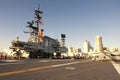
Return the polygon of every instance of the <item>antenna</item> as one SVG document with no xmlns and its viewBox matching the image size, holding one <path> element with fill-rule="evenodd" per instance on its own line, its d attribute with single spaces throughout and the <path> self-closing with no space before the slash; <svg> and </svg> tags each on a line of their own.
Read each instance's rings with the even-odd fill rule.
<svg viewBox="0 0 120 80">
<path fill-rule="evenodd" d="M 39 8 L 39 4 L 38 3 L 38 8 L 36 9 L 35 10 L 35 18 L 36 20 L 35 21 L 37 25 L 37 27 L 39 27 L 39 23 L 42 21 L 40 21 L 42 18 L 41 14 L 43 14 L 43 13 Z"/>
<path fill-rule="evenodd" d="M 29 41 L 31 41 L 31 42 L 39 42 L 41 40 L 42 41 L 42 37 L 41 36 L 42 36 L 43 33 L 43 29 L 42 30 L 40 30 L 40 25 L 44 24 L 42 23 L 41 19 L 42 19 L 42 14 L 44 13 L 40 10 L 40 5 L 38 4 L 38 7 L 34 9 L 35 17 L 34 18 L 36 19 L 34 21 L 33 20 L 31 22 L 27 22 L 28 26 L 26 26 L 26 27 L 30 28 L 31 31 L 26 32 L 24 31 L 24 33 L 30 33 L 30 38 L 29 38 Z M 38 34 L 41 32 L 41 35 Z M 35 25 L 34 24 L 35 24 Z M 41 37 L 41 38 L 40 38 Z"/>
</svg>

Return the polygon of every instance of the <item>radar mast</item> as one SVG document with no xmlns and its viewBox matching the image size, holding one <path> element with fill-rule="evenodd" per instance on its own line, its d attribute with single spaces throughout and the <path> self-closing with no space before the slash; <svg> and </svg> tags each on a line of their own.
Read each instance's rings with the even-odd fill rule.
<svg viewBox="0 0 120 80">
<path fill-rule="evenodd" d="M 25 32 L 25 33 L 29 33 L 30 35 L 30 36 L 28 40 L 28 42 L 32 42 L 41 43 L 43 40 L 43 32 L 44 30 L 40 27 L 44 25 L 42 21 L 41 22 L 43 12 L 39 9 L 39 5 L 38 4 L 38 8 L 34 10 L 35 14 L 35 18 L 34 16 L 35 20 L 30 21 L 32 22 L 27 22 L 28 26 L 25 27 L 27 27 L 31 30 L 29 32 Z"/>
</svg>

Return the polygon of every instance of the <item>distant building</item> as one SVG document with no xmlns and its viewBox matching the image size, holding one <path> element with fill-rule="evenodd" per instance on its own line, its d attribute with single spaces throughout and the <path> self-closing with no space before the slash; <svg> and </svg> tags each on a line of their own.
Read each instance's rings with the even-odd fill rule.
<svg viewBox="0 0 120 80">
<path fill-rule="evenodd" d="M 89 51 L 89 41 L 85 40 L 83 43 L 83 52 L 88 53 Z"/>
<path fill-rule="evenodd" d="M 83 52 L 86 53 L 91 52 L 89 51 L 93 49 L 92 48 L 89 41 L 87 40 L 86 39 L 83 43 Z"/>
<path fill-rule="evenodd" d="M 96 48 L 97 52 L 103 52 L 103 49 L 102 38 L 101 36 L 96 36 Z"/>
<path fill-rule="evenodd" d="M 77 59 L 81 57 L 83 57 L 84 54 L 82 53 L 80 48 L 78 48 L 68 47 L 68 54 L 69 58 L 77 58 Z"/>
</svg>

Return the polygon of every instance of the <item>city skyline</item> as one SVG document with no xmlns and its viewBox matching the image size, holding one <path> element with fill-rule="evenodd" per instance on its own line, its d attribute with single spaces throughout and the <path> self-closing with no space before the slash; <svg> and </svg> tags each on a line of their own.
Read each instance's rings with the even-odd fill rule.
<svg viewBox="0 0 120 80">
<path fill-rule="evenodd" d="M 25 26 L 27 26 L 27 21 L 31 21 L 34 17 L 34 9 L 37 8 L 38 4 L 40 4 L 40 8 L 43 12 L 43 17 L 42 21 L 44 22 L 44 26 L 42 28 L 45 30 L 43 34 L 51 37 L 55 39 L 61 40 L 61 34 L 66 34 L 66 46 L 69 46 L 82 48 L 83 41 L 86 40 L 90 41 L 91 44 L 94 48 L 95 46 L 95 37 L 99 35 L 102 37 L 103 45 L 105 47 L 116 47 L 120 48 L 120 44 L 118 43 L 120 40 L 119 36 L 120 32 L 119 29 L 120 29 L 119 25 L 120 27 L 120 9 L 120 1 L 116 0 L 75 0 L 77 1 L 71 0 L 50 0 L 52 1 L 46 0 L 36 0 L 32 1 L 26 0 L 9 0 L 11 1 L 5 0 L 0 0 L 0 8 L 1 12 L 0 17 L 0 28 L 1 26 L 0 33 L 1 38 L 0 43 L 0 50 L 7 48 L 9 48 L 11 45 L 11 41 L 16 39 L 18 35 L 19 39 L 26 42 L 29 36 L 28 34 L 24 34 L 24 31 L 27 30 Z"/>
</svg>

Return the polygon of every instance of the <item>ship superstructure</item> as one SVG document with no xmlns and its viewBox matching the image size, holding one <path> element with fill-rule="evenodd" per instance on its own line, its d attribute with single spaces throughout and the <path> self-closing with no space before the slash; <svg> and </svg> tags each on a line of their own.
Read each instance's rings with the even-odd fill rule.
<svg viewBox="0 0 120 80">
<path fill-rule="evenodd" d="M 29 54 L 29 58 L 43 58 L 48 57 L 46 58 L 53 57 L 53 53 L 55 52 L 57 53 L 61 53 L 60 51 L 61 47 L 60 46 L 60 42 L 58 40 L 51 38 L 47 36 L 43 36 L 43 31 L 45 30 L 40 27 L 44 25 L 44 24 L 41 19 L 42 19 L 42 15 L 43 13 L 39 8 L 39 7 L 33 11 L 35 11 L 35 17 L 34 17 L 35 19 L 30 22 L 27 22 L 28 26 L 25 27 L 27 27 L 31 30 L 30 31 L 26 31 L 23 33 L 29 33 L 29 37 L 28 41 L 24 42 L 25 41 L 20 41 L 18 37 L 17 36 L 17 40 L 13 40 L 12 42 L 12 46 L 9 48 L 13 49 L 13 52 L 15 52 L 15 53 L 19 58 L 24 50 L 26 52 Z"/>
<path fill-rule="evenodd" d="M 44 23 L 41 21 L 42 17 L 41 15 L 44 13 L 39 9 L 39 6 L 38 9 L 33 10 L 35 11 L 35 18 L 34 16 L 35 20 L 30 21 L 32 22 L 27 22 L 28 26 L 25 27 L 27 27 L 31 30 L 29 32 L 25 32 L 25 33 L 29 33 L 30 35 L 29 40 L 28 38 L 28 42 L 34 42 L 38 43 L 42 42 L 43 37 L 43 33 L 44 29 L 40 28 L 41 25 L 42 27 Z"/>
</svg>

